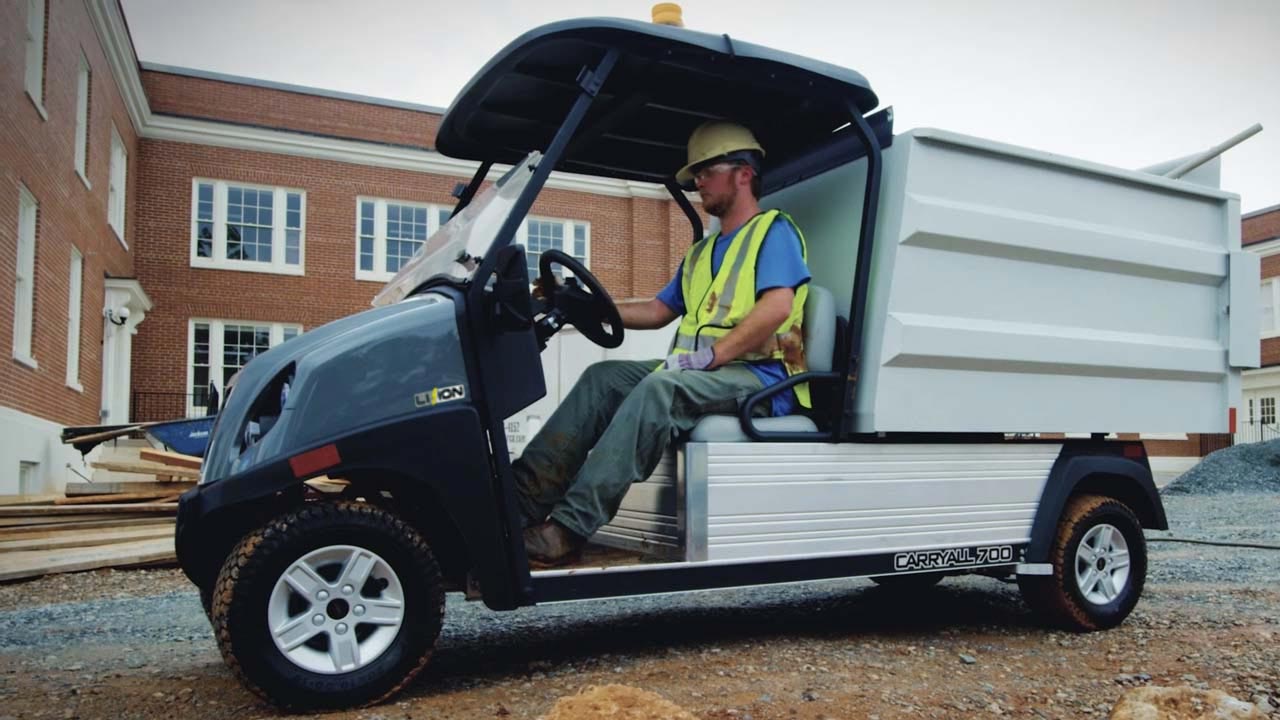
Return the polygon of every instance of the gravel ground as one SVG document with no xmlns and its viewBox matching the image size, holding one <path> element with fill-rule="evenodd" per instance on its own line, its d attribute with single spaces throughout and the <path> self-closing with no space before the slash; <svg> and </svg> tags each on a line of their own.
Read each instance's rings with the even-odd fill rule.
<svg viewBox="0 0 1280 720">
<path fill-rule="evenodd" d="M 1249 492 L 1273 493 L 1280 492 L 1280 439 L 1266 442 L 1243 444 L 1216 451 L 1207 456 L 1191 470 L 1185 473 L 1164 489 L 1166 495 L 1188 494 L 1197 495 L 1222 493 Z"/>
<path fill-rule="evenodd" d="M 1172 531 L 1149 533 L 1151 561 L 1146 594 L 1132 617 L 1116 630 L 1084 635 L 1048 631 L 1037 625 L 1010 584 L 979 577 L 951 578 L 932 591 L 902 597 L 859 580 L 551 605 L 499 614 L 451 595 L 444 629 L 433 664 L 410 689 L 381 707 L 326 715 L 335 718 L 538 717 L 559 698 L 590 684 L 623 683 L 658 692 L 702 718 L 1009 717 L 1046 718 L 1104 717 L 1126 688 L 1140 684 L 1209 686 L 1250 701 L 1280 701 L 1280 551 L 1160 542 L 1168 537 L 1280 545 L 1280 493 L 1240 495 L 1170 495 L 1165 498 Z M 0 586 L 0 716 L 59 718 L 203 717 L 212 718 L 276 717 L 278 713 L 239 686 L 221 660 L 195 593 L 176 569 L 87 573 Z"/>
</svg>

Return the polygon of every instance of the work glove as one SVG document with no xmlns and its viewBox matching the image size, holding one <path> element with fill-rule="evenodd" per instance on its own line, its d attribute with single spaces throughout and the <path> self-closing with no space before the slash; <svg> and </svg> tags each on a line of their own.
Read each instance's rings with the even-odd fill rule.
<svg viewBox="0 0 1280 720">
<path fill-rule="evenodd" d="M 534 300 L 548 300 L 554 297 L 561 285 L 557 279 L 553 279 L 548 288 L 544 283 L 541 274 L 533 281 L 532 296 Z"/>
<path fill-rule="evenodd" d="M 715 360 L 714 347 L 707 347 L 691 353 L 679 353 L 670 355 L 665 362 L 665 368 L 669 370 L 707 370 Z"/>
</svg>

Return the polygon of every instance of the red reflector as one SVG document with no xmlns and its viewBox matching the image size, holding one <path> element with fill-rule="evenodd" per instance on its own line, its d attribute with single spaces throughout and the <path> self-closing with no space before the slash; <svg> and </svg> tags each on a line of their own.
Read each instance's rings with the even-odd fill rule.
<svg viewBox="0 0 1280 720">
<path fill-rule="evenodd" d="M 1124 447 L 1123 453 L 1125 457 L 1137 459 L 1145 456 L 1145 449 L 1142 445 L 1136 444 L 1129 444 Z"/>
<path fill-rule="evenodd" d="M 311 475 L 339 464 L 341 460 L 335 445 L 331 444 L 290 458 L 289 463 L 295 477 L 299 478 Z"/>
<path fill-rule="evenodd" d="M 1237 432 L 1237 409 L 1234 407 L 1229 407 L 1229 433 L 1234 434 Z"/>
</svg>

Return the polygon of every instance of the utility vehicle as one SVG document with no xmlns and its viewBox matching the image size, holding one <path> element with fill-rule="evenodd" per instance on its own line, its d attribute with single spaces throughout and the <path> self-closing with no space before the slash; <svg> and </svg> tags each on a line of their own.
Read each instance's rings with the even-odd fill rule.
<svg viewBox="0 0 1280 720">
<path fill-rule="evenodd" d="M 891 113 L 857 72 L 719 35 L 614 18 L 557 22 L 528 32 L 496 55 L 461 92 L 438 128 L 438 152 L 479 164 L 449 220 L 365 311 L 316 328 L 257 357 L 244 368 L 217 418 L 198 486 L 181 498 L 176 541 L 181 566 L 200 591 L 225 659 L 246 685 L 283 707 L 333 707 L 375 702 L 405 686 L 426 665 L 441 626 L 446 592 L 465 592 L 497 612 L 548 602 L 862 576 L 903 591 L 918 591 L 953 573 L 1015 576 L 1029 604 L 1050 622 L 1084 631 L 1120 624 L 1139 600 L 1148 566 L 1142 529 L 1167 527 L 1142 442 L 1115 440 L 1115 432 L 1227 432 L 1240 391 L 1240 368 L 1258 365 L 1258 258 L 1240 252 L 1238 197 L 1204 184 L 1100 165 L 939 130 L 893 133 Z M 616 306 L 588 267 L 559 251 L 542 253 L 539 274 L 568 278 L 548 298 L 532 298 L 525 250 L 512 239 L 552 171 L 664 185 L 688 219 L 691 242 L 704 236 L 699 214 L 673 179 L 692 129 L 711 117 L 747 123 L 767 150 L 762 206 L 787 209 L 806 233 L 813 279 L 805 314 L 808 371 L 749 398 L 737 416 L 708 416 L 626 500 L 581 566 L 531 572 L 523 547 L 503 421 L 546 393 L 539 351 L 566 324 L 606 348 L 625 339 Z M 753 418 L 753 408 L 799 381 L 812 386 L 813 412 L 780 418 Z"/>
</svg>

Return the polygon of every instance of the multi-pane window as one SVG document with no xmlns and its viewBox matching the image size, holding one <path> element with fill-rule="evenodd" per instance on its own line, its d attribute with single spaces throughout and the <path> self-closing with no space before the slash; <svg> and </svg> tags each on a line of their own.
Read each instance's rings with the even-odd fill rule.
<svg viewBox="0 0 1280 720">
<path fill-rule="evenodd" d="M 1280 279 L 1272 278 L 1263 281 L 1260 288 L 1260 309 L 1261 313 L 1260 324 L 1261 333 L 1264 338 L 1280 336 L 1280 312 L 1276 312 L 1280 305 Z"/>
<path fill-rule="evenodd" d="M 46 13 L 46 0 L 27 0 L 25 90 L 44 116 L 43 101 Z"/>
<path fill-rule="evenodd" d="M 189 380 L 190 396 L 188 412 L 192 415 L 202 415 L 209 405 L 211 387 L 222 397 L 229 379 L 256 356 L 279 344 L 299 335 L 302 330 L 298 325 L 275 323 L 243 322 L 216 320 L 193 320 L 191 324 L 191 347 Z"/>
<path fill-rule="evenodd" d="M 305 194 L 299 190 L 276 187 L 265 187 L 198 179 L 193 182 L 191 263 L 193 267 L 219 268 L 302 275 L 305 249 Z"/>
<path fill-rule="evenodd" d="M 1263 425 L 1274 425 L 1276 422 L 1276 413 L 1275 411 L 1276 397 L 1262 397 L 1259 402 L 1260 408 L 1260 420 Z"/>
<path fill-rule="evenodd" d="M 449 220 L 451 209 L 442 206 L 372 198 L 357 198 L 356 278 L 361 279 L 383 281 L 388 280 L 408 262 L 430 236 Z"/>
<path fill-rule="evenodd" d="M 551 249 L 561 250 L 588 266 L 589 248 L 589 227 L 587 223 L 567 220 L 532 217 L 526 220 L 515 240 L 526 248 L 527 265 L 531 282 L 538 276 L 538 267 L 542 253 Z"/>
<path fill-rule="evenodd" d="M 89 130 L 90 92 L 90 67 L 86 58 L 81 53 L 77 81 L 77 94 L 76 121 L 74 141 L 75 147 L 75 168 L 81 179 L 88 185 L 87 172 L 87 161 Z"/>
<path fill-rule="evenodd" d="M 69 286 L 67 328 L 67 350 L 66 385 L 76 389 L 81 389 L 79 378 L 82 291 L 83 258 L 81 252 L 72 246 L 69 274 Z"/>
<path fill-rule="evenodd" d="M 115 231 L 121 242 L 125 243 L 125 210 L 127 179 L 127 152 L 118 133 L 113 124 L 111 138 L 111 148 L 108 193 L 108 218 L 109 224 Z"/>
<path fill-rule="evenodd" d="M 13 357 L 32 367 L 36 365 L 32 352 L 32 340 L 35 287 L 35 253 L 38 207 L 37 202 L 25 186 L 19 185 L 18 244 L 16 258 L 16 270 L 13 345 Z"/>
<path fill-rule="evenodd" d="M 260 190 L 230 186 L 228 190 L 227 211 L 226 259 L 271 263 L 273 226 L 272 207 L 274 193 L 269 190 Z"/>
</svg>

